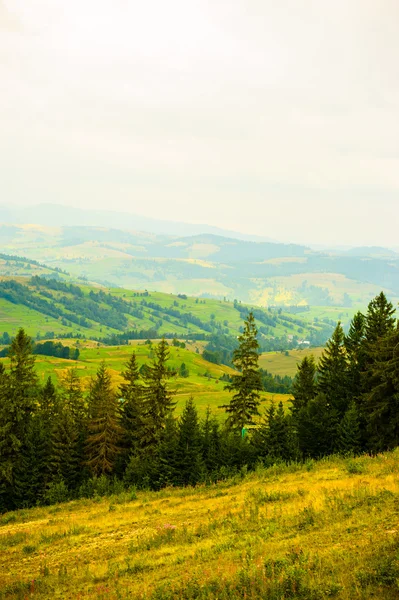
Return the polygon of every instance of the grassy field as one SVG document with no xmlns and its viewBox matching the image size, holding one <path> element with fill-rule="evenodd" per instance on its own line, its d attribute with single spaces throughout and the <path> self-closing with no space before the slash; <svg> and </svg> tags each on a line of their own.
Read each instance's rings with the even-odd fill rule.
<svg viewBox="0 0 399 600">
<path fill-rule="evenodd" d="M 274 375 L 278 375 L 283 376 L 287 375 L 291 377 L 295 376 L 297 372 L 297 366 L 305 356 L 313 355 L 317 362 L 323 351 L 323 347 L 315 347 L 317 348 L 312 348 L 300 350 L 290 350 L 287 355 L 285 352 L 272 352 L 264 353 L 260 356 L 259 363 L 260 367 L 267 370 Z"/>
<path fill-rule="evenodd" d="M 240 333 L 248 309 L 230 301 L 188 297 L 156 292 L 140 292 L 119 288 L 102 287 L 102 291 L 111 295 L 117 308 L 96 297 L 100 288 L 79 282 L 80 296 L 67 287 L 56 289 L 57 284 L 34 283 L 27 277 L 4 277 L 0 277 L 0 331 L 15 335 L 20 326 L 25 326 L 28 333 L 34 337 L 39 333 L 43 335 L 53 331 L 55 336 L 67 333 L 74 337 L 85 337 L 99 339 L 124 331 L 156 330 L 158 335 L 176 335 L 190 340 L 198 334 L 208 336 L 212 334 L 236 336 Z M 323 324 L 321 315 L 316 322 L 308 312 L 294 316 L 275 310 L 258 309 L 257 318 L 260 338 L 264 340 L 297 335 L 298 339 L 318 334 L 327 337 L 329 325 Z M 17 293 L 11 289 L 14 284 L 19 286 Z"/>
<path fill-rule="evenodd" d="M 219 380 L 225 374 L 230 374 L 234 372 L 230 367 L 223 365 L 217 365 L 204 360 L 201 355 L 192 350 L 170 347 L 170 355 L 169 366 L 178 370 L 183 362 L 189 370 L 189 377 L 185 378 L 178 376 L 171 378 L 170 388 L 176 391 L 176 414 L 180 414 L 187 399 L 193 395 L 200 417 L 204 416 L 209 405 L 214 415 L 221 419 L 225 418 L 225 410 L 218 407 L 229 402 L 231 394 L 224 390 L 225 382 Z M 81 343 L 77 342 L 80 349 L 80 356 L 78 361 L 65 360 L 53 357 L 36 356 L 36 368 L 41 384 L 45 382 L 48 376 L 52 377 L 54 382 L 58 382 L 67 369 L 75 368 L 82 381 L 84 389 L 88 389 L 90 378 L 94 376 L 103 360 L 110 371 L 115 388 L 122 382 L 121 374 L 127 361 L 134 349 L 139 366 L 151 360 L 153 354 L 150 346 L 138 341 L 134 346 L 106 347 L 99 347 L 94 343 L 89 343 L 82 347 Z M 277 402 L 281 401 L 288 406 L 289 395 L 283 394 L 272 394 L 264 392 L 262 396 L 262 412 L 270 405 L 271 400 Z M 76 344 L 76 340 L 62 340 L 66 344 Z M 7 365 L 9 359 L 0 359 Z M 192 344 L 194 351 L 197 346 Z"/>
<path fill-rule="evenodd" d="M 159 492 L 120 491 L 112 496 L 20 511 L 0 516 L 0 598 L 21 600 L 26 598 L 67 599 L 208 599 L 324 600 L 330 598 L 341 600 L 396 600 L 399 596 L 399 534 L 398 517 L 399 489 L 399 452 L 372 457 L 345 459 L 333 458 L 316 463 L 311 461 L 303 465 L 279 466 L 258 469 L 256 473 L 206 487 L 163 490 Z"/>
</svg>

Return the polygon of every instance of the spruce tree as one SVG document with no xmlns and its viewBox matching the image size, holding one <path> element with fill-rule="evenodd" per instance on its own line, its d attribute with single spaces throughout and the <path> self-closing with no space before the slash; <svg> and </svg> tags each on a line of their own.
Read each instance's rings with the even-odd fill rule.
<svg viewBox="0 0 399 600">
<path fill-rule="evenodd" d="M 121 424 L 125 432 L 122 440 L 124 463 L 125 463 L 129 454 L 137 452 L 139 436 L 138 432 L 141 426 L 143 387 L 141 383 L 141 378 L 135 352 L 133 352 L 122 374 L 124 380 L 119 389 L 119 394 L 121 398 L 121 405 L 122 409 L 121 418 Z"/>
<path fill-rule="evenodd" d="M 151 365 L 146 365 L 144 376 L 144 387 L 142 397 L 142 408 L 141 425 L 139 435 L 139 450 L 141 454 L 146 454 L 148 459 L 151 455 L 155 456 L 161 435 L 166 423 L 166 419 L 169 414 L 174 408 L 176 403 L 172 400 L 175 392 L 169 389 L 168 382 L 174 372 L 168 369 L 167 362 L 169 358 L 169 351 L 167 342 L 163 338 L 154 351 L 155 355 Z"/>
<path fill-rule="evenodd" d="M 114 465 L 117 457 L 121 450 L 120 444 L 124 431 L 120 424 L 120 407 L 114 391 L 112 387 L 111 379 L 104 363 L 102 363 L 98 370 L 95 378 L 91 383 L 88 402 L 89 413 L 88 430 L 88 437 L 86 442 L 87 456 L 87 464 L 95 475 L 109 474 L 113 471 Z"/>
<path fill-rule="evenodd" d="M 202 457 L 202 448 L 200 427 L 196 408 L 192 397 L 190 397 L 185 406 L 181 417 L 178 424 L 178 438 L 176 462 L 178 481 L 179 485 L 194 485 L 200 481 L 204 469 Z"/>
<path fill-rule="evenodd" d="M 328 401 L 327 397 L 320 392 L 308 405 L 299 412 L 297 420 L 297 430 L 299 449 L 303 457 L 319 458 L 335 452 L 338 448 L 338 430 L 340 419 L 337 411 Z"/>
<path fill-rule="evenodd" d="M 393 332 L 395 328 L 395 318 L 394 316 L 395 310 L 391 302 L 388 301 L 384 293 L 382 292 L 369 303 L 366 317 L 365 328 L 365 336 L 367 345 L 371 345 L 376 342 L 379 338 L 382 338 Z"/>
<path fill-rule="evenodd" d="M 297 373 L 292 386 L 292 393 L 293 397 L 292 404 L 292 412 L 294 416 L 303 408 L 307 406 L 308 402 L 316 396 L 316 384 L 315 380 L 316 368 L 314 357 L 315 356 L 311 355 L 309 357 L 305 356 L 299 364 L 297 368 Z"/>
<path fill-rule="evenodd" d="M 85 447 L 87 435 L 88 408 L 83 396 L 82 386 L 76 370 L 72 368 L 67 370 L 60 379 L 58 407 L 52 433 L 52 440 L 56 441 L 53 449 L 56 455 L 52 461 L 53 465 L 65 463 L 65 468 L 60 469 L 64 472 L 63 477 L 70 490 L 76 488 L 85 476 Z M 67 471 L 70 475 L 68 481 L 64 478 Z"/>
<path fill-rule="evenodd" d="M 365 336 L 365 316 L 359 311 L 354 316 L 351 322 L 348 334 L 345 336 L 344 343 L 346 349 L 348 361 L 347 377 L 348 395 L 351 399 L 359 398 L 362 392 L 361 385 L 361 374 L 364 368 L 365 360 L 364 344 Z"/>
<path fill-rule="evenodd" d="M 359 417 L 357 407 L 353 400 L 350 405 L 339 425 L 338 430 L 338 450 L 345 455 L 356 455 L 360 454 L 362 445 L 362 440 Z"/>
<path fill-rule="evenodd" d="M 366 415 L 369 444 L 369 449 L 374 452 L 391 449 L 399 445 L 399 327 L 392 332 L 388 333 L 385 337 L 381 337 L 375 342 L 373 350 L 370 354 L 372 361 L 370 367 L 370 380 L 373 384 L 364 396 L 364 410 Z"/>
<path fill-rule="evenodd" d="M 24 492 L 24 464 L 26 460 L 28 432 L 35 408 L 39 391 L 37 376 L 34 370 L 35 358 L 32 353 L 32 345 L 31 340 L 21 328 L 12 342 L 9 350 L 10 368 L 7 374 L 3 368 L 0 377 L 0 508 L 11 509 L 22 505 Z"/>
<path fill-rule="evenodd" d="M 234 351 L 232 361 L 239 373 L 232 376 L 232 382 L 226 385 L 224 389 L 234 393 L 229 404 L 221 407 L 225 409 L 228 414 L 227 423 L 231 428 L 240 431 L 246 426 L 253 424 L 253 417 L 259 414 L 260 396 L 259 392 L 263 389 L 262 384 L 261 376 L 258 364 L 259 356 L 259 344 L 257 338 L 257 331 L 254 317 L 251 311 L 244 323 L 244 332 L 238 337 L 239 346 Z"/>
<path fill-rule="evenodd" d="M 348 396 L 347 377 L 348 375 L 346 350 L 344 344 L 344 333 L 340 322 L 339 321 L 332 336 L 328 341 L 319 361 L 317 369 L 318 374 L 317 385 L 317 390 L 325 395 L 330 406 L 337 411 L 338 415 L 342 418 L 348 407 Z"/>
<path fill-rule="evenodd" d="M 170 412 L 167 417 L 165 423 L 165 427 L 162 432 L 160 440 L 159 451 L 159 463 L 158 467 L 159 473 L 159 487 L 163 487 L 169 485 L 176 485 L 178 481 L 177 450 L 178 446 L 178 432 L 175 418 L 172 412 Z"/>
<path fill-rule="evenodd" d="M 81 478 L 82 464 L 82 457 L 80 453 L 79 435 L 79 431 L 70 408 L 59 405 L 59 410 L 55 417 L 51 432 L 51 461 L 50 465 L 51 475 L 51 482 L 59 483 L 63 482 L 68 489 L 72 491 L 77 488 Z"/>
<path fill-rule="evenodd" d="M 202 453 L 204 462 L 208 476 L 215 477 L 221 462 L 220 452 L 221 448 L 220 431 L 219 421 L 212 415 L 209 405 L 207 408 L 206 415 L 201 427 L 202 445 Z"/>
</svg>

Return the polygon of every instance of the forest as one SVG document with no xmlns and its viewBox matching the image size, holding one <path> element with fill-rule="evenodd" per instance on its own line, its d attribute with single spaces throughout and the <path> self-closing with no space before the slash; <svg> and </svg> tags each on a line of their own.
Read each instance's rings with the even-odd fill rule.
<svg viewBox="0 0 399 600">
<path fill-rule="evenodd" d="M 204 419 L 199 420 L 194 398 L 189 398 L 179 419 L 174 416 L 174 393 L 169 383 L 174 373 L 168 366 L 168 342 L 164 339 L 155 346 L 153 360 L 139 370 L 133 350 L 123 373 L 123 383 L 115 390 L 106 364 L 102 363 L 88 390 L 83 390 L 75 369 L 69 369 L 56 388 L 51 379 L 40 385 L 35 369 L 34 346 L 22 328 L 8 347 L 9 369 L 0 362 L 0 511 L 5 511 L 80 497 L 92 497 L 113 486 L 132 487 L 157 490 L 165 486 L 184 486 L 224 479 L 244 469 L 251 470 L 260 465 L 301 462 L 334 454 L 353 456 L 363 453 L 375 454 L 399 445 L 399 329 L 392 303 L 381 292 L 369 305 L 365 315 L 359 312 L 354 316 L 347 335 L 338 323 L 318 363 L 307 355 L 299 365 L 292 387 L 291 408 L 286 412 L 282 404 L 273 404 L 262 414 L 259 400 L 265 374 L 258 366 L 259 348 L 255 318 L 252 312 L 247 316 L 232 359 L 236 372 L 225 384 L 231 394 L 230 401 L 224 407 L 227 419 L 222 424 L 209 411 Z"/>
</svg>

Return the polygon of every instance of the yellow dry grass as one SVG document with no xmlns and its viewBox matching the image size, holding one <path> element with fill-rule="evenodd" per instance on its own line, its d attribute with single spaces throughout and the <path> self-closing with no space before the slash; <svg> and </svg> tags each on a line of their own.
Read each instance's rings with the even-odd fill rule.
<svg viewBox="0 0 399 600">
<path fill-rule="evenodd" d="M 373 458 L 345 459 L 337 458 L 301 465 L 259 468 L 256 473 L 207 487 L 163 490 L 159 492 L 122 492 L 115 496 L 102 499 L 80 500 L 61 505 L 9 513 L 0 518 L 0 598 L 148 598 L 167 583 L 172 594 L 159 590 L 156 598 L 223 598 L 227 596 L 211 594 L 210 581 L 226 587 L 234 580 L 238 591 L 246 575 L 254 578 L 254 585 L 264 585 L 264 595 L 234 595 L 234 598 L 337 598 L 345 600 L 375 598 L 390 600 L 399 597 L 397 584 L 399 537 L 399 516 L 397 510 L 399 495 L 398 464 L 399 452 Z M 269 595 L 268 588 L 274 582 L 277 587 L 286 576 L 298 578 L 298 590 L 303 588 L 308 595 Z M 187 591 L 194 579 L 201 588 L 204 595 L 189 595 Z M 380 558 L 388 561 L 381 572 Z M 310 595 L 315 589 L 319 595 Z"/>
</svg>

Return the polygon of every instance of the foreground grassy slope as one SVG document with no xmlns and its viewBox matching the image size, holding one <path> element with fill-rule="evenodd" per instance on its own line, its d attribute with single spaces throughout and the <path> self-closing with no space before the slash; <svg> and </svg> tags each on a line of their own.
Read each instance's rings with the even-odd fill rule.
<svg viewBox="0 0 399 600">
<path fill-rule="evenodd" d="M 27 598 L 102 599 L 155 598 L 159 600 L 201 598 L 226 599 L 245 598 L 322 600 L 327 598 L 367 600 L 371 598 L 393 600 L 399 597 L 399 541 L 397 508 L 399 500 L 399 455 L 398 451 L 373 458 L 330 459 L 298 466 L 275 466 L 235 480 L 207 487 L 163 490 L 159 492 L 121 492 L 108 498 L 74 501 L 66 504 L 7 513 L 0 518 L 0 598 L 19 599 Z"/>
</svg>

